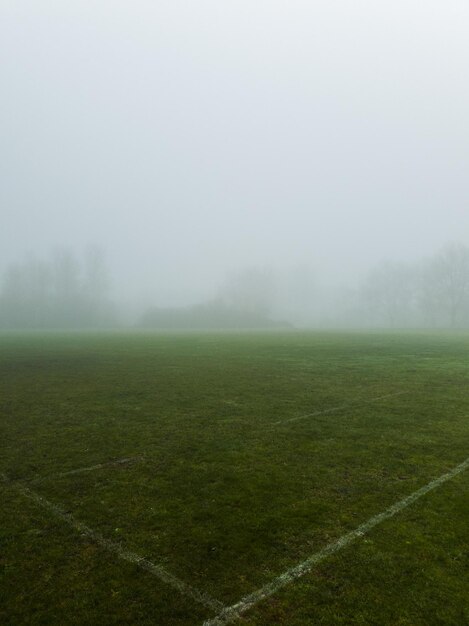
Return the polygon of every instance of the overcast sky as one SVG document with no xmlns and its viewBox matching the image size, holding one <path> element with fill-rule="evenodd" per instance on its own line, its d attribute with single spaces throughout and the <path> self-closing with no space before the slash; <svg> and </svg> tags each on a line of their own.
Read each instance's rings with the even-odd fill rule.
<svg viewBox="0 0 469 626">
<path fill-rule="evenodd" d="M 468 0 L 396 0 L 387 3 L 374 0 L 0 0 L 1 109 L 0 268 L 30 251 L 42 255 L 58 243 L 78 249 L 97 242 L 105 249 L 117 290 L 141 298 L 159 297 L 166 303 L 201 297 L 213 290 L 228 269 L 253 265 L 283 267 L 304 263 L 333 280 L 347 280 L 384 258 L 412 260 L 430 253 L 450 239 L 469 243 L 469 8 Z"/>
</svg>

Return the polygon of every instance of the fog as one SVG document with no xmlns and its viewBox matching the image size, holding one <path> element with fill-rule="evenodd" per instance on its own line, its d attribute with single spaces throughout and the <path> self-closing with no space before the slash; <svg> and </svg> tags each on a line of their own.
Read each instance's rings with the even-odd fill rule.
<svg viewBox="0 0 469 626">
<path fill-rule="evenodd" d="M 0 7 L 1 101 L 0 272 L 2 276 L 0 323 L 7 327 L 140 325 L 167 326 L 188 306 L 198 325 L 209 318 L 221 326 L 265 325 L 267 319 L 299 326 L 469 326 L 469 70 L 469 4 L 463 0 L 378 3 L 371 0 L 275 1 L 158 0 L 154 1 L 3 0 Z"/>
</svg>

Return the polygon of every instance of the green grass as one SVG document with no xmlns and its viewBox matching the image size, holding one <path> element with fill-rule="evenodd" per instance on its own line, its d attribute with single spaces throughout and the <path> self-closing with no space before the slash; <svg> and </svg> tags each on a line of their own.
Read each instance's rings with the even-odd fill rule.
<svg viewBox="0 0 469 626">
<path fill-rule="evenodd" d="M 9 479 L 0 485 L 0 624 L 115 624 L 200 625 L 214 613 L 182 595 L 147 572 L 121 560 L 26 498 L 17 487 L 24 484 L 107 538 L 159 564 L 189 584 L 230 605 L 469 457 L 469 333 L 298 333 L 281 334 L 77 335 L 4 335 L 0 337 L 0 469 Z M 245 625 L 381 624 L 404 625 L 469 624 L 469 472 L 458 476 L 371 531 L 369 535 L 321 563 L 315 570 L 245 614 Z M 126 457 L 137 457 L 134 463 L 110 465 L 90 472 L 60 476 L 65 472 Z M 282 424 L 277 422 L 342 405 L 348 408 Z M 400 392 L 376 402 L 371 399 Z"/>
</svg>

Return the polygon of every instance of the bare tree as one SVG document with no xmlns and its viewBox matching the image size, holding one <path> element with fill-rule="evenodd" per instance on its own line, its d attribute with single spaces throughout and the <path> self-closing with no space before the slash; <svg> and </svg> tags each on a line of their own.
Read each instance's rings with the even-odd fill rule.
<svg viewBox="0 0 469 626">
<path fill-rule="evenodd" d="M 249 268 L 233 274 L 229 275 L 222 290 L 222 298 L 226 305 L 236 310 L 263 316 L 268 316 L 271 312 L 275 295 L 275 282 L 273 272 L 269 269 Z"/>
<path fill-rule="evenodd" d="M 56 250 L 51 259 L 45 261 L 30 257 L 22 262 L 10 265 L 5 272 L 0 298 L 0 325 L 5 327 L 28 328 L 40 328 L 95 327 L 111 323 L 112 312 L 107 290 L 108 282 L 103 254 L 97 248 L 89 249 L 83 263 L 79 262 L 69 249 L 61 248 Z"/>
<path fill-rule="evenodd" d="M 95 245 L 90 246 L 86 249 L 84 261 L 83 296 L 86 308 L 86 314 L 89 320 L 95 325 L 100 326 L 106 323 L 111 315 L 109 296 L 110 281 L 103 250 L 99 247 Z"/>
<path fill-rule="evenodd" d="M 278 272 L 276 281 L 277 285 L 275 304 L 275 314 L 282 319 L 287 319 L 302 326 L 310 326 L 317 320 L 318 314 L 318 286 L 317 279 L 315 274 L 308 265 L 303 264 L 295 266 L 286 270 Z"/>
<path fill-rule="evenodd" d="M 0 300 L 0 320 L 3 325 L 9 327 L 21 326 L 26 327 L 45 327 L 50 311 L 49 303 L 51 294 L 51 273 L 47 264 L 30 256 L 23 262 L 10 265 L 5 272 Z"/>
<path fill-rule="evenodd" d="M 392 262 L 384 262 L 369 273 L 361 290 L 362 299 L 372 323 L 392 327 L 409 325 L 413 321 L 416 295 L 416 274 L 414 269 L 407 264 Z"/>
<path fill-rule="evenodd" d="M 450 243 L 443 248 L 425 265 L 422 275 L 422 293 L 421 304 L 431 322 L 452 327 L 460 325 L 466 326 L 469 322 L 469 248 L 461 243 Z"/>
</svg>

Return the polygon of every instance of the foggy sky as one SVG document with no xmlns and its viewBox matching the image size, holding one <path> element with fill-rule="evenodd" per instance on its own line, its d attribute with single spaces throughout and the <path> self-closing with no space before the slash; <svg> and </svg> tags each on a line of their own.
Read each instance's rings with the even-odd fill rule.
<svg viewBox="0 0 469 626">
<path fill-rule="evenodd" d="M 105 249 L 117 292 L 139 299 L 158 299 L 165 304 L 196 300 L 212 293 L 227 271 L 250 265 L 284 267 L 306 264 L 331 281 L 345 281 L 382 259 L 412 260 L 427 255 L 450 239 L 469 243 L 469 5 L 466 0 L 377 2 L 373 0 L 197 0 L 66 0 L 2 0 L 0 10 L 1 104 L 0 269 L 29 252 L 41 255 L 58 244 L 79 249 L 96 242 Z"/>
</svg>

